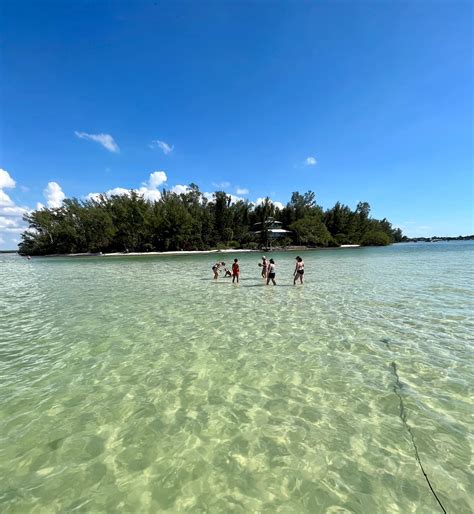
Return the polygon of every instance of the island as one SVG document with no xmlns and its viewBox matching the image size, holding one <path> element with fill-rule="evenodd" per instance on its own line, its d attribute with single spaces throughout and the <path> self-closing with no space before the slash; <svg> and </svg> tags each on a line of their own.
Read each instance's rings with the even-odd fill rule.
<svg viewBox="0 0 474 514">
<path fill-rule="evenodd" d="M 324 210 L 316 201 L 315 193 L 311 191 L 304 193 L 294 192 L 286 206 L 280 208 L 268 198 L 256 205 L 244 200 L 235 201 L 225 191 L 216 191 L 210 198 L 204 195 L 195 184 L 191 184 L 185 193 L 178 194 L 164 190 L 159 201 L 149 202 L 135 190 L 125 194 L 109 196 L 102 194 L 86 200 L 66 199 L 60 208 L 41 208 L 24 216 L 28 226 L 22 236 L 18 251 L 22 255 L 40 255 L 88 253 L 192 251 L 233 248 L 237 249 L 288 248 L 293 246 L 322 247 L 386 245 L 405 240 L 401 230 L 395 227 L 385 218 L 381 220 L 370 217 L 370 205 L 366 202 L 359 202 L 354 210 L 338 201 L 332 208 Z"/>
</svg>

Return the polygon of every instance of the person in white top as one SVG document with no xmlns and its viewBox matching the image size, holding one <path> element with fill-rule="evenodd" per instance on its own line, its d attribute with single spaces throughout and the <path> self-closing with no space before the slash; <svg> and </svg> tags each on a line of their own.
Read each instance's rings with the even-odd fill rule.
<svg viewBox="0 0 474 514">
<path fill-rule="evenodd" d="M 270 283 L 270 279 L 272 281 L 273 285 L 276 285 L 275 278 L 275 272 L 276 274 L 275 267 L 275 263 L 273 259 L 270 259 L 269 262 L 267 278 L 267 280 L 266 284 L 268 285 Z"/>
</svg>

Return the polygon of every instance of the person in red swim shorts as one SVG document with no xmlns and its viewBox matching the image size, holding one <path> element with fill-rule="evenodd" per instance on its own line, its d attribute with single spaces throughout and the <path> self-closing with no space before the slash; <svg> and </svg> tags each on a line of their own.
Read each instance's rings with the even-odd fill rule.
<svg viewBox="0 0 474 514">
<path fill-rule="evenodd" d="M 238 263 L 238 259 L 236 258 L 233 263 L 232 266 L 232 281 L 234 284 L 235 280 L 238 284 L 239 282 L 240 268 Z"/>
</svg>

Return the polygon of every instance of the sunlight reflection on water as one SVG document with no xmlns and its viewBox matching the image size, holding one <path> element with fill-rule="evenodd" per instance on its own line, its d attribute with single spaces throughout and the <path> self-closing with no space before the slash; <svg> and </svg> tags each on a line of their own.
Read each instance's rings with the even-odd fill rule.
<svg viewBox="0 0 474 514">
<path fill-rule="evenodd" d="M 271 513 L 400 512 L 434 513 L 440 510 L 416 462 L 412 442 L 401 418 L 391 365 L 395 361 L 401 384 L 399 389 L 423 464 L 437 493 L 448 512 L 472 512 L 474 505 L 469 492 L 472 439 L 472 359 L 474 256 L 473 243 L 395 245 L 391 247 L 303 252 L 306 268 L 304 287 L 291 285 L 295 253 L 275 253 L 278 287 L 265 286 L 259 274 L 257 253 L 238 254 L 243 279 L 238 286 L 223 278 L 213 284 L 211 268 L 214 255 L 70 259 L 65 258 L 24 260 L 14 256 L 0 256 L 0 364 L 1 382 L 0 431 L 3 443 L 0 450 L 0 505 L 3 513 L 89 512 L 267 512 Z"/>
</svg>

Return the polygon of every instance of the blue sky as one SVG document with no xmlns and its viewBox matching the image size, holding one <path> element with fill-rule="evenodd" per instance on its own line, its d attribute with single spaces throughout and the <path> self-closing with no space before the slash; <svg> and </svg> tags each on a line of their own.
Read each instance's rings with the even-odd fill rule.
<svg viewBox="0 0 474 514">
<path fill-rule="evenodd" d="M 451 1 L 203 2 L 124 1 L 20 2 L 6 0 L 0 4 L 1 53 L 0 198 L 0 248 L 14 248 L 22 225 L 20 214 L 39 205 L 57 205 L 63 197 L 80 197 L 117 188 L 140 188 L 149 198 L 158 198 L 159 190 L 196 182 L 204 193 L 220 189 L 255 202 L 268 195 L 276 202 L 287 203 L 292 191 L 315 191 L 318 203 L 328 209 L 338 200 L 354 208 L 358 201 L 369 201 L 374 217 L 386 217 L 409 236 L 474 234 L 473 203 L 472 3 Z"/>
</svg>

